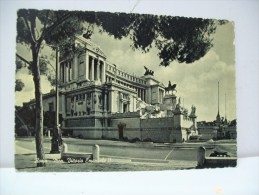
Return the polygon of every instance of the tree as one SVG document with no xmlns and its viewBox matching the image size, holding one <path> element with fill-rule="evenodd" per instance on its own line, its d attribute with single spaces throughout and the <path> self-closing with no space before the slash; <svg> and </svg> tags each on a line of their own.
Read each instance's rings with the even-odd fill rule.
<svg viewBox="0 0 259 195">
<path fill-rule="evenodd" d="M 24 105 L 21 107 L 15 107 L 15 127 L 16 131 L 19 129 L 21 125 L 26 126 L 28 128 L 29 132 L 26 132 L 28 136 L 28 133 L 31 135 L 34 135 L 34 129 L 33 131 L 32 127 L 35 126 L 35 113 L 34 109 L 29 108 L 29 106 L 28 105 Z M 22 121 L 22 124 L 19 122 Z M 19 135 L 18 131 L 17 134 L 18 135 Z"/>
<path fill-rule="evenodd" d="M 17 14 L 18 15 L 17 22 L 17 42 L 25 44 L 29 46 L 31 50 L 31 54 L 32 60 L 29 64 L 29 68 L 33 76 L 34 85 L 35 89 L 35 100 L 36 104 L 35 115 L 36 118 L 35 123 L 35 128 L 36 136 L 35 134 L 37 159 L 39 159 L 39 163 L 37 163 L 37 166 L 46 166 L 44 161 L 45 157 L 43 149 L 43 115 L 42 98 L 40 77 L 39 54 L 43 40 L 46 40 L 49 36 L 51 32 L 57 29 L 57 26 L 61 24 L 70 17 L 71 14 L 68 12 L 54 12 L 47 10 L 42 11 L 34 10 L 19 10 Z"/>
<path fill-rule="evenodd" d="M 212 46 L 212 39 L 210 35 L 214 33 L 217 25 L 225 22 L 223 21 L 218 22 L 214 20 L 202 19 L 197 18 L 193 19 L 188 18 L 134 14 L 116 13 L 94 12 L 65 11 L 37 10 L 30 9 L 28 10 L 22 9 L 17 12 L 17 43 L 25 44 L 30 48 L 32 61 L 30 62 L 18 55 L 20 59 L 27 63 L 33 76 L 35 91 L 35 97 L 36 107 L 35 112 L 36 120 L 35 125 L 36 137 L 35 135 L 37 157 L 40 161 L 44 161 L 43 140 L 43 111 L 42 102 L 41 83 L 40 75 L 43 74 L 46 67 L 41 70 L 39 54 L 43 43 L 59 45 L 61 52 L 69 54 L 75 52 L 74 48 L 67 42 L 64 41 L 76 34 L 82 34 L 86 38 L 90 38 L 93 32 L 94 27 L 99 26 L 100 32 L 104 31 L 118 40 L 129 35 L 133 43 L 132 48 L 141 50 L 146 53 L 153 45 L 159 49 L 158 55 L 161 60 L 160 66 L 168 66 L 173 61 L 191 63 L 205 55 Z M 37 166 L 45 166 L 44 162 L 40 162 Z"/>
<path fill-rule="evenodd" d="M 16 79 L 15 84 L 15 91 L 22 91 L 22 89 L 23 89 L 25 85 L 24 84 L 21 80 L 22 79 Z M 16 72 L 17 74 L 18 70 L 22 69 L 24 66 L 22 61 L 17 59 L 16 62 Z"/>
<path fill-rule="evenodd" d="M 15 82 L 15 91 L 22 91 L 22 90 L 24 87 L 24 83 L 19 79 L 18 78 Z"/>
</svg>

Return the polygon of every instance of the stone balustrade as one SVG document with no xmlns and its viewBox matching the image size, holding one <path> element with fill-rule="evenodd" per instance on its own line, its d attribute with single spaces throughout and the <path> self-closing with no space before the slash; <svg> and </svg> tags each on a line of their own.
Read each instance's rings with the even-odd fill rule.
<svg viewBox="0 0 259 195">
<path fill-rule="evenodd" d="M 119 113 L 115 113 L 111 114 L 111 117 L 121 117 L 125 118 L 130 117 L 140 117 L 140 111 L 136 111 L 138 112 L 131 112 Z"/>
</svg>

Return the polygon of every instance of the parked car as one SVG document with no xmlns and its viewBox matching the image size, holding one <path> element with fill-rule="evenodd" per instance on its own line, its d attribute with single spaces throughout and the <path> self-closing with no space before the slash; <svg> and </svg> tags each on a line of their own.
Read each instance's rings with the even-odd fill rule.
<svg viewBox="0 0 259 195">
<path fill-rule="evenodd" d="M 210 154 L 210 157 L 229 157 L 231 156 L 227 153 L 229 152 L 223 151 L 225 152 L 217 151 L 215 150 L 214 152 Z"/>
</svg>

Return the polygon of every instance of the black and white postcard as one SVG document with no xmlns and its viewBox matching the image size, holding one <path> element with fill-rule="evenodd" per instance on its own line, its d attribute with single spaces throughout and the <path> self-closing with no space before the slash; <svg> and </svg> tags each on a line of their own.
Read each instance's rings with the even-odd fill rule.
<svg viewBox="0 0 259 195">
<path fill-rule="evenodd" d="M 41 172 L 134 171 L 147 171 L 227 167 L 235 167 L 237 163 L 237 142 L 236 97 L 235 74 L 234 22 L 225 20 L 164 15 L 112 12 L 18 9 L 17 14 L 15 105 L 15 167 L 18 171 Z"/>
</svg>

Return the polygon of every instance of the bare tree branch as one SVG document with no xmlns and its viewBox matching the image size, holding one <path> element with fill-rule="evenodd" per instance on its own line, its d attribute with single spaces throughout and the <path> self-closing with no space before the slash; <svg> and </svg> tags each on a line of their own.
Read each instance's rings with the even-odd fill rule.
<svg viewBox="0 0 259 195">
<path fill-rule="evenodd" d="M 18 54 L 16 52 L 16 56 L 24 62 L 31 66 L 33 64 Z"/>
</svg>

